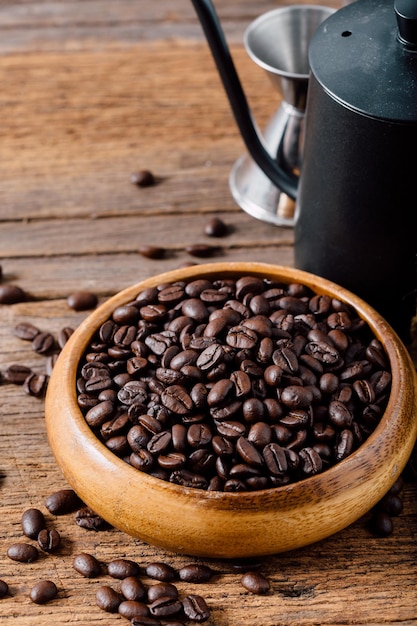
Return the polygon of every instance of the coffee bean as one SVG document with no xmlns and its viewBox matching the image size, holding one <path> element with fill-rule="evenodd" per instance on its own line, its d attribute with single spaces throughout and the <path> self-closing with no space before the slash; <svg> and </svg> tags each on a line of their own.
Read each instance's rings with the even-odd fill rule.
<svg viewBox="0 0 417 626">
<path fill-rule="evenodd" d="M 166 251 L 163 247 L 152 245 L 143 245 L 138 248 L 138 252 L 144 257 L 151 259 L 161 259 L 165 257 Z"/>
<path fill-rule="evenodd" d="M 36 353 L 41 354 L 47 354 L 53 349 L 55 345 L 55 341 L 54 337 L 51 333 L 45 332 L 38 332 L 32 341 L 32 348 Z"/>
<path fill-rule="evenodd" d="M 101 575 L 102 571 L 101 565 L 97 559 L 92 555 L 88 553 L 80 553 L 74 557 L 73 562 L 73 568 L 79 573 L 83 576 L 87 578 L 95 578 Z"/>
<path fill-rule="evenodd" d="M 29 595 L 32 602 L 39 604 L 44 604 L 56 598 L 58 594 L 58 589 L 56 585 L 53 581 L 47 580 L 42 580 L 35 585 L 31 590 Z"/>
<path fill-rule="evenodd" d="M 122 595 L 115 590 L 111 587 L 107 585 L 103 585 L 98 588 L 96 592 L 96 605 L 104 611 L 111 613 L 116 613 L 123 599 Z"/>
<path fill-rule="evenodd" d="M 163 618 L 171 617 L 176 615 L 182 611 L 182 604 L 180 601 L 173 599 L 169 597 L 160 597 L 150 604 L 149 609 L 151 616 Z"/>
<path fill-rule="evenodd" d="M 4 304 L 9 305 L 18 303 L 26 301 L 27 296 L 24 290 L 17 285 L 9 283 L 5 284 L 0 284 L 0 304 Z"/>
<path fill-rule="evenodd" d="M 238 572 L 251 572 L 258 571 L 262 568 L 264 564 L 262 560 L 259 560 L 252 558 L 248 559 L 240 559 L 232 563 L 232 567 L 233 571 Z"/>
<path fill-rule="evenodd" d="M 198 595 L 194 594 L 189 594 L 182 600 L 183 610 L 186 617 L 191 620 L 200 623 L 208 620 L 210 616 L 210 610 L 204 598 Z"/>
<path fill-rule="evenodd" d="M 390 515 L 394 517 L 400 515 L 403 509 L 403 501 L 399 494 L 392 493 L 388 492 L 381 500 L 378 506 L 380 508 Z"/>
<path fill-rule="evenodd" d="M 162 597 L 168 597 L 174 600 L 178 599 L 178 590 L 176 586 L 171 583 L 167 582 L 161 582 L 161 583 L 150 585 L 147 590 L 148 603 L 151 603 L 158 599 Z"/>
<path fill-rule="evenodd" d="M 59 353 L 54 353 L 47 356 L 46 365 L 46 373 L 48 377 L 51 375 L 56 363 L 58 359 Z"/>
<path fill-rule="evenodd" d="M 58 338 L 58 344 L 61 349 L 65 346 L 67 342 L 72 335 L 74 331 L 75 330 L 71 327 L 64 327 L 59 331 L 58 335 L 57 340 Z"/>
<path fill-rule="evenodd" d="M 308 476 L 319 473 L 322 469 L 322 460 L 319 454 L 315 449 L 310 447 L 306 447 L 299 451 L 299 456 L 302 462 L 302 470 L 306 476 Z"/>
<path fill-rule="evenodd" d="M 228 228 L 222 219 L 217 217 L 213 217 L 205 224 L 204 228 L 204 232 L 207 236 L 214 237 L 225 237 L 228 233 Z"/>
<path fill-rule="evenodd" d="M 67 299 L 67 303 L 68 307 L 76 311 L 83 311 L 93 309 L 97 306 L 98 300 L 97 295 L 91 292 L 87 291 L 76 291 L 69 295 Z"/>
<path fill-rule="evenodd" d="M 141 601 L 139 602 L 146 601 L 147 597 L 147 590 L 145 586 L 139 578 L 135 576 L 129 576 L 121 580 L 120 589 L 122 594 L 126 600 Z"/>
<path fill-rule="evenodd" d="M 131 174 L 130 179 L 131 183 L 139 187 L 146 187 L 153 186 L 156 182 L 154 174 L 149 170 L 144 169 L 138 171 Z"/>
<path fill-rule="evenodd" d="M 30 367 L 18 364 L 9 365 L 3 374 L 4 381 L 13 384 L 23 384 L 28 377 L 28 376 L 32 374 L 32 371 Z"/>
<path fill-rule="evenodd" d="M 72 512 L 80 508 L 83 503 L 75 492 L 71 489 L 62 489 L 50 494 L 45 501 L 45 505 L 49 512 L 54 515 L 64 515 Z"/>
<path fill-rule="evenodd" d="M 386 537 L 390 536 L 393 532 L 393 524 L 391 516 L 387 513 L 382 511 L 378 511 L 373 514 L 371 521 L 371 528 L 373 533 L 377 536 L 382 537 Z"/>
<path fill-rule="evenodd" d="M 33 341 L 34 338 L 41 332 L 39 328 L 32 324 L 27 322 L 21 322 L 14 327 L 13 331 L 16 336 L 23 340 L 29 341 Z"/>
<path fill-rule="evenodd" d="M 257 571 L 249 571 L 244 574 L 241 579 L 241 583 L 244 588 L 254 594 L 261 595 L 267 594 L 270 589 L 270 582 L 261 572 Z"/>
<path fill-rule="evenodd" d="M 7 551 L 7 556 L 12 560 L 24 563 L 30 563 L 38 559 L 39 553 L 36 547 L 30 544 L 24 543 L 15 543 L 10 545 Z"/>
<path fill-rule="evenodd" d="M 134 618 L 139 618 L 148 617 L 150 614 L 149 608 L 145 603 L 131 600 L 123 600 L 119 605 L 118 609 L 118 613 L 123 617 L 130 620 Z"/>
<path fill-rule="evenodd" d="M 191 245 L 187 245 L 185 249 L 188 254 L 195 257 L 202 258 L 206 258 L 212 256 L 217 252 L 218 248 L 211 246 L 207 244 L 195 244 Z"/>
<path fill-rule="evenodd" d="M 45 395 L 49 379 L 48 375 L 41 374 L 39 375 L 33 372 L 26 377 L 22 387 L 25 392 L 29 395 L 39 398 L 43 398 Z"/>
<path fill-rule="evenodd" d="M 123 558 L 119 558 L 112 561 L 108 563 L 107 570 L 108 574 L 112 577 L 118 579 L 122 579 L 133 576 L 135 577 L 140 575 L 140 569 L 139 565 L 135 561 Z"/>
<path fill-rule="evenodd" d="M 193 583 L 205 583 L 211 580 L 213 574 L 213 570 L 209 566 L 202 564 L 196 563 L 192 563 L 182 567 L 178 573 L 180 580 Z"/>
<path fill-rule="evenodd" d="M 146 574 L 151 578 L 161 581 L 166 582 L 171 582 L 177 579 L 178 575 L 176 570 L 171 566 L 165 563 L 155 562 L 147 565 L 145 569 Z"/>
<path fill-rule="evenodd" d="M 31 508 L 24 511 L 22 515 L 21 522 L 23 532 L 26 537 L 33 539 L 37 539 L 40 532 L 46 528 L 46 523 L 45 518 L 42 512 L 38 509 L 34 508 Z"/>
<path fill-rule="evenodd" d="M 75 521 L 77 525 L 88 530 L 93 530 L 97 531 L 99 530 L 106 529 L 110 526 L 103 518 L 96 513 L 89 507 L 83 507 L 77 511 L 75 517 Z"/>
<path fill-rule="evenodd" d="M 52 552 L 58 549 L 60 545 L 61 541 L 61 537 L 59 533 L 56 529 L 44 529 L 39 532 L 37 539 L 40 547 L 43 551 L 48 552 Z"/>
<path fill-rule="evenodd" d="M 9 588 L 8 583 L 3 580 L 0 580 L 0 600 L 9 594 Z"/>
</svg>

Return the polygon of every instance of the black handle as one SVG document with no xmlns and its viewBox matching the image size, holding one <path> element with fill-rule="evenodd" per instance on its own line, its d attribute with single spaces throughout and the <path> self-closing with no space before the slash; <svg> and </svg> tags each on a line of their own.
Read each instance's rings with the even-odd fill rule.
<svg viewBox="0 0 417 626">
<path fill-rule="evenodd" d="M 296 199 L 298 183 L 298 177 L 291 173 L 284 171 L 270 155 L 264 146 L 255 129 L 247 100 L 240 81 L 222 29 L 215 10 L 211 0 L 191 0 L 204 31 L 234 115 L 236 122 L 246 146 L 251 156 L 272 182 L 292 199 Z"/>
</svg>

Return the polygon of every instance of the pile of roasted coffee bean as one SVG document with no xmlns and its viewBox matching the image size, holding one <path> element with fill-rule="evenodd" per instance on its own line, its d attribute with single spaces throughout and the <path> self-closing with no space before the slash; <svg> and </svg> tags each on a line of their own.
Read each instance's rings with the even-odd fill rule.
<svg viewBox="0 0 417 626">
<path fill-rule="evenodd" d="M 49 377 L 59 353 L 72 333 L 74 328 L 68 327 L 62 328 L 55 337 L 48 331 L 43 330 L 35 326 L 29 321 L 19 323 L 13 330 L 14 334 L 21 339 L 30 342 L 34 351 L 38 354 L 44 356 L 46 360 L 45 372 L 35 372 L 30 368 L 20 363 L 12 363 L 1 375 L 2 383 L 12 383 L 22 386 L 25 392 L 41 399 L 46 391 Z M 371 532 L 378 536 L 389 536 L 393 530 L 393 522 L 392 518 L 400 513 L 402 509 L 402 487 L 403 481 L 401 477 L 393 488 L 395 492 L 395 497 L 393 501 L 390 492 L 372 512 L 370 527 Z M 405 471 L 405 479 L 415 482 L 417 478 L 417 471 L 416 466 L 417 451 L 415 448 Z M 93 515 L 86 515 L 83 520 L 79 519 L 78 524 L 93 528 L 96 523 L 100 526 L 104 521 Z M 276 424 L 270 424 L 271 431 L 285 433 L 286 429 Z M 293 320 L 300 326 L 301 319 L 300 314 L 292 315 Z M 183 334 L 181 341 L 188 341 L 188 328 Z M 150 407 L 148 413 L 159 415 L 159 411 Z M 136 423 L 136 431 L 142 432 L 142 425 Z M 151 362 L 157 358 L 150 353 L 148 360 Z M 83 302 L 91 302 L 96 298 L 88 297 Z M 144 442 L 149 439 L 149 434 L 145 430 Z M 144 321 L 138 326 L 138 331 L 146 325 Z M 130 417 L 125 426 L 133 426 Z M 284 316 L 287 320 L 291 320 L 291 314 L 289 313 Z M 271 402 L 266 398 L 265 406 L 271 406 Z M 180 425 L 173 430 L 185 431 Z M 325 376 L 323 380 L 335 379 L 331 376 Z M 340 334 L 329 331 L 330 336 Z M 140 298 L 136 303 L 136 308 L 140 303 Z M 119 441 L 124 442 L 124 435 Z M 118 427 L 116 419 L 114 427 Z M 255 432 L 260 426 L 255 426 Z M 121 419 L 122 424 L 126 416 Z M 240 377 L 247 378 L 239 373 Z M 289 379 L 288 374 L 284 379 Z M 350 387 L 346 383 L 344 387 Z M 397 484 L 402 485 L 399 489 Z M 311 315 L 307 314 L 309 320 Z M 282 329 L 278 332 L 282 334 Z M 114 397 L 114 393 L 109 394 Z M 113 420 L 109 420 L 110 425 Z M 147 325 L 151 324 L 148 320 Z M 276 405 L 275 400 L 272 404 Z"/>
<path fill-rule="evenodd" d="M 317 295 L 302 284 L 286 284 L 253 276 L 244 276 L 237 279 L 202 279 L 161 285 L 143 290 L 135 300 L 117 308 L 96 332 L 80 363 L 77 384 L 79 405 L 88 424 L 107 447 L 135 468 L 180 485 L 218 491 L 240 491 L 264 489 L 288 484 L 321 472 L 348 456 L 363 443 L 379 422 L 390 395 L 391 375 L 384 349 L 365 323 L 349 305 L 325 295 Z"/>
</svg>

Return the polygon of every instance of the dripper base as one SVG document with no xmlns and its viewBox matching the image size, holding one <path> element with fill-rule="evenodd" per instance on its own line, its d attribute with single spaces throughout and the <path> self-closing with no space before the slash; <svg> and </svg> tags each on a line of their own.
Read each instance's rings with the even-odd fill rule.
<svg viewBox="0 0 417 626">
<path fill-rule="evenodd" d="M 294 227 L 294 218 L 295 204 L 293 200 L 274 185 L 253 160 L 249 155 L 242 155 L 235 163 L 230 173 L 229 184 L 232 195 L 235 201 L 242 209 L 253 217 L 277 226 Z"/>
</svg>

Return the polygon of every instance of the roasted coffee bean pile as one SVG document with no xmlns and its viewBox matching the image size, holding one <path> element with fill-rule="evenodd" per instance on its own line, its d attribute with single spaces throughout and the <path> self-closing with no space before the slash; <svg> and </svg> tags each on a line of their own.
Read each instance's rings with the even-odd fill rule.
<svg viewBox="0 0 417 626">
<path fill-rule="evenodd" d="M 351 307 L 326 295 L 317 295 L 301 284 L 283 284 L 253 276 L 245 276 L 238 279 L 212 280 L 204 279 L 160 285 L 142 291 L 134 301 L 119 307 L 97 331 L 80 364 L 77 384 L 79 405 L 88 424 L 107 447 L 134 467 L 168 481 L 189 487 L 220 491 L 256 490 L 284 485 L 319 473 L 345 458 L 361 445 L 379 422 L 390 394 L 391 374 L 383 347 Z"/>
<path fill-rule="evenodd" d="M 32 343 L 33 350 L 46 358 L 45 372 L 39 373 L 33 372 L 31 368 L 20 363 L 11 364 L 1 375 L 2 382 L 20 385 L 27 394 L 42 398 L 46 390 L 50 374 L 60 351 L 73 332 L 73 328 L 67 327 L 61 329 L 55 337 L 47 331 L 43 331 L 28 321 L 17 324 L 13 331 L 16 336 L 23 340 Z M 387 536 L 393 533 L 393 518 L 402 510 L 402 487 L 399 491 L 395 485 L 392 489 L 396 490 L 396 502 L 394 508 L 387 506 L 386 497 L 373 509 L 369 526 L 372 533 L 377 536 Z M 84 507 L 77 512 L 76 519 L 77 524 L 83 528 L 97 530 L 108 527 L 107 523 L 87 507 Z M 417 481 L 417 449 L 415 448 L 407 465 L 404 474 L 405 480 L 413 482 Z M 41 348 L 48 346 L 49 352 Z M 403 481 L 401 477 L 398 482 L 402 485 Z M 38 340 L 34 342 L 35 336 L 39 336 Z"/>
</svg>

